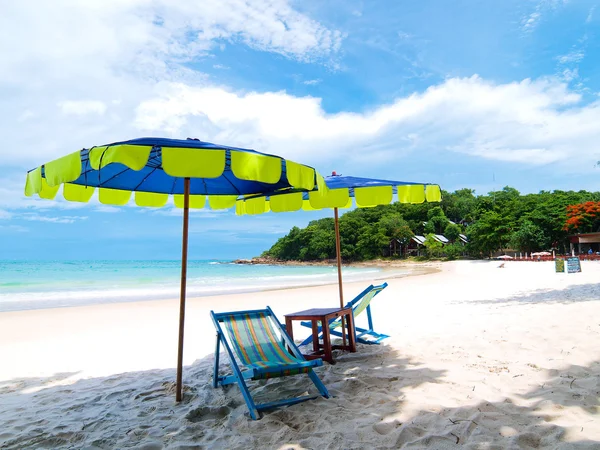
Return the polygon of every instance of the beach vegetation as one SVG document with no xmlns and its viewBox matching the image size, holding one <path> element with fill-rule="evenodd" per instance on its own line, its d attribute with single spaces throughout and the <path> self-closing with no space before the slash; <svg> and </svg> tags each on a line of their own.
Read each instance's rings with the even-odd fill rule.
<svg viewBox="0 0 600 450">
<path fill-rule="evenodd" d="M 423 245 L 426 249 L 426 254 L 429 258 L 436 259 L 440 258 L 443 254 L 444 250 L 444 245 L 434 237 L 434 234 L 428 234 Z"/>
<path fill-rule="evenodd" d="M 567 219 L 563 228 L 567 231 L 571 231 L 579 233 L 588 233 L 600 231 L 600 202 L 594 201 L 588 201 L 588 202 L 567 206 Z"/>
<path fill-rule="evenodd" d="M 405 257 L 413 236 L 418 235 L 427 236 L 422 253 L 431 258 L 445 257 L 451 259 L 466 255 L 473 257 L 488 257 L 497 252 L 509 248 L 515 251 L 529 252 L 553 249 L 560 253 L 568 251 L 569 244 L 568 235 L 575 233 L 600 231 L 600 193 L 583 191 L 542 191 L 536 194 L 522 194 L 514 188 L 507 187 L 484 195 L 476 195 L 474 190 L 466 188 L 451 192 L 443 192 L 442 201 L 438 203 L 406 204 L 395 203 L 371 208 L 357 208 L 342 214 L 339 221 L 342 258 L 346 261 L 359 261 L 385 257 Z M 313 261 L 336 258 L 334 222 L 331 217 L 310 222 L 306 228 L 293 227 L 287 235 L 279 239 L 261 256 L 281 260 Z M 443 235 L 449 240 L 449 244 L 443 244 L 432 238 L 432 234 Z M 467 236 L 469 242 L 464 246 L 460 238 L 461 233 Z"/>
<path fill-rule="evenodd" d="M 443 249 L 443 254 L 447 260 L 453 260 L 457 259 L 465 254 L 465 246 L 457 242 L 446 244 Z"/>
<path fill-rule="evenodd" d="M 451 242 L 457 242 L 459 239 L 460 235 L 463 232 L 462 227 L 459 226 L 454 223 L 448 223 L 444 229 L 442 234 Z"/>
<path fill-rule="evenodd" d="M 551 247 L 550 238 L 544 232 L 541 227 L 533 223 L 531 220 L 525 219 L 519 226 L 510 236 L 509 244 L 511 248 L 521 250 L 527 252 L 531 252 L 543 249 L 547 249 Z"/>
</svg>

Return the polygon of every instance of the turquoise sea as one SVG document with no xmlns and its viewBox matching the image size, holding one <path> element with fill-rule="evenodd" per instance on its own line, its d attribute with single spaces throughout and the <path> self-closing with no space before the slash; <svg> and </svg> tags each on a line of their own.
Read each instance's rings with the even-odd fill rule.
<svg viewBox="0 0 600 450">
<path fill-rule="evenodd" d="M 143 300 L 174 298 L 179 297 L 180 261 L 21 261 L 0 261 L 0 312 Z M 276 288 L 326 284 L 338 282 L 336 267 L 317 266 L 239 265 L 228 261 L 188 261 L 188 297 L 255 291 Z M 374 268 L 356 268 L 344 267 L 344 281 L 373 280 L 381 269 Z"/>
</svg>

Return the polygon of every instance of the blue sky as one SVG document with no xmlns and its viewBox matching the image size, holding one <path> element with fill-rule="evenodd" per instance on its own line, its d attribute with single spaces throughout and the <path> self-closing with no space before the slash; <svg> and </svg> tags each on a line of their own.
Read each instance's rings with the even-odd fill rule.
<svg viewBox="0 0 600 450">
<path fill-rule="evenodd" d="M 0 4 L 0 51 L 0 122 L 5 142 L 0 151 L 0 259 L 114 259 L 178 258 L 180 254 L 181 213 L 171 206 L 158 210 L 104 207 L 94 199 L 87 206 L 64 202 L 24 198 L 23 185 L 26 170 L 80 148 L 143 136 L 192 137 L 269 152 L 310 164 L 326 175 L 333 170 L 343 174 L 437 183 L 447 191 L 469 186 L 481 194 L 510 184 L 523 192 L 559 189 L 600 190 L 600 62 L 600 5 L 598 0 L 394 1 L 246 1 L 89 0 L 27 1 Z M 270 214 L 259 217 L 237 217 L 231 212 L 203 210 L 191 216 L 190 258 L 242 258 L 259 254 L 294 225 L 302 226 L 331 212 Z"/>
</svg>

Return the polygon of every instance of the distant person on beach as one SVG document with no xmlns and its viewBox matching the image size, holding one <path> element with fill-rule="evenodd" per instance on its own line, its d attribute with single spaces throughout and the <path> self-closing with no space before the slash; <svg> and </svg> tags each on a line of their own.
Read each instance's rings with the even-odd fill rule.
<svg viewBox="0 0 600 450">
<path fill-rule="evenodd" d="M 593 250 L 591 248 L 588 250 L 588 254 L 591 255 L 593 254 Z"/>
</svg>

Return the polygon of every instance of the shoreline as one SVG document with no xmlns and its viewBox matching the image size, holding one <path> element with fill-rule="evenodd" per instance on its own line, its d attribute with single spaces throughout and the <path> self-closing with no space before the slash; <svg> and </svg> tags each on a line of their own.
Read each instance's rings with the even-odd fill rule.
<svg viewBox="0 0 600 450">
<path fill-rule="evenodd" d="M 424 264 L 419 266 L 393 265 L 383 265 L 364 263 L 359 263 L 355 265 L 343 265 L 342 270 L 342 277 L 344 273 L 344 267 L 359 268 L 377 268 L 382 270 L 378 274 L 366 273 L 358 279 L 353 279 L 349 281 L 344 281 L 344 284 L 366 282 L 370 280 L 377 281 L 385 279 L 392 279 L 423 275 L 440 271 L 441 264 Z M 221 292 L 207 291 L 203 293 L 188 293 L 187 300 L 237 295 L 251 294 L 265 292 L 293 290 L 338 285 L 337 278 L 327 281 L 312 281 L 308 280 L 306 284 L 298 285 L 280 285 L 257 287 L 249 285 Z M 50 305 L 42 307 L 26 307 L 19 309 L 0 310 L 0 314 L 25 311 L 37 311 L 107 305 L 132 304 L 146 302 L 157 302 L 178 299 L 174 294 L 165 294 L 154 297 L 133 298 L 128 300 L 126 295 L 109 301 L 97 301 L 91 300 L 82 302 L 78 304 L 66 304 Z M 398 271 L 402 269 L 408 269 L 408 273 Z M 296 264 L 282 264 L 286 266 L 293 266 Z M 321 266 L 329 266 L 326 264 L 315 264 Z M 312 265 L 310 264 L 302 264 L 298 266 Z"/>
<path fill-rule="evenodd" d="M 348 262 L 342 261 L 342 267 L 351 267 L 358 268 L 365 267 L 398 268 L 420 266 L 428 267 L 433 266 L 437 266 L 451 261 L 436 260 L 426 261 L 402 260 L 378 259 L 372 260 Z M 255 257 L 250 259 L 235 259 L 230 262 L 237 265 L 260 265 L 283 266 L 300 266 L 337 267 L 337 260 L 332 259 L 308 261 L 292 260 L 279 260 L 259 257 Z M 457 261 L 472 261 L 466 259 L 462 260 L 454 260 Z"/>
</svg>

